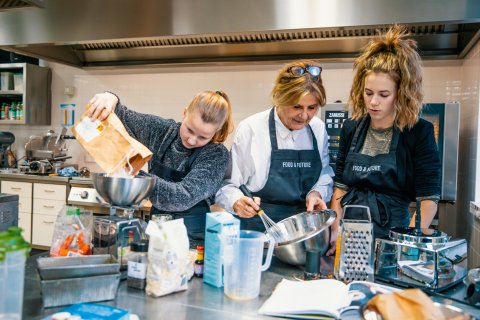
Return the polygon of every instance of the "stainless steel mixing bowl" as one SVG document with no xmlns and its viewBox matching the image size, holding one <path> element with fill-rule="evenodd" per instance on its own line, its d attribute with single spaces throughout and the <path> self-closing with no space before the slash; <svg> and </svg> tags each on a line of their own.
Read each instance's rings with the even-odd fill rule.
<svg viewBox="0 0 480 320">
<path fill-rule="evenodd" d="M 112 205 L 122 207 L 129 207 L 137 205 L 143 200 L 149 196 L 153 190 L 155 182 L 154 178 L 143 176 L 136 176 L 131 178 L 119 177 L 111 177 L 107 176 L 103 173 L 94 173 L 92 176 L 93 185 L 103 199 Z"/>
<path fill-rule="evenodd" d="M 334 221 L 336 217 L 335 211 L 331 210 L 318 210 L 320 211 L 304 212 L 300 213 L 280 221 L 277 224 L 284 234 L 285 241 L 278 243 L 274 250 L 274 254 L 279 260 L 292 265 L 304 265 L 306 260 L 306 250 L 315 250 L 319 251 L 321 255 L 325 254 L 328 248 L 330 240 L 330 232 L 329 227 Z"/>
</svg>

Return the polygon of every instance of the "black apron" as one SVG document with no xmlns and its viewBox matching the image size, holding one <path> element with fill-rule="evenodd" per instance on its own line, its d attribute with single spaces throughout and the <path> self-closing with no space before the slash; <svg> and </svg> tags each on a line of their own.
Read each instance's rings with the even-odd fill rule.
<svg viewBox="0 0 480 320">
<path fill-rule="evenodd" d="M 184 211 L 177 211 L 173 212 L 169 211 L 162 211 L 152 206 L 151 214 L 153 215 L 158 214 L 171 215 L 174 219 L 183 218 L 190 241 L 190 246 L 195 248 L 197 244 L 203 244 L 205 228 L 206 213 L 210 211 L 210 207 L 206 200 L 202 200 L 192 207 Z M 184 171 L 176 170 L 158 163 L 153 167 L 149 168 L 149 172 L 167 181 L 176 182 L 181 182 L 185 176 L 189 173 L 192 164 L 198 155 L 200 148 L 195 148 L 193 152 L 188 159 Z M 177 135 L 172 135 L 166 142 L 159 151 L 159 154 L 162 154 L 160 161 L 162 160 L 165 154 L 165 150 L 172 144 Z"/>
<path fill-rule="evenodd" d="M 278 148 L 274 115 L 274 108 L 272 108 L 269 117 L 269 134 L 272 148 L 270 168 L 266 184 L 261 190 L 252 193 L 253 195 L 261 198 L 261 207 L 270 218 L 276 222 L 284 219 L 297 213 L 306 211 L 306 206 L 305 202 L 307 194 L 316 183 L 322 171 L 322 162 L 320 157 L 316 138 L 309 124 L 308 127 L 311 134 L 313 143 L 313 150 L 301 150 L 279 149 Z M 241 218 L 241 229 L 255 230 L 264 232 L 265 228 L 259 216 L 258 215 L 251 218 Z"/>
<path fill-rule="evenodd" d="M 390 228 L 399 226 L 404 227 L 408 226 L 410 218 L 408 208 L 410 201 L 404 193 L 404 189 L 405 181 L 398 174 L 397 168 L 396 153 L 399 137 L 399 132 L 398 128 L 394 127 L 389 152 L 388 154 L 379 154 L 375 156 L 371 156 L 360 153 L 362 143 L 358 143 L 360 135 L 365 137 L 370 122 L 370 118 L 366 116 L 360 123 L 356 130 L 348 153 L 346 157 L 343 175 L 343 182 L 351 188 L 341 200 L 342 207 L 349 204 L 364 205 L 370 208 L 371 216 L 374 223 L 374 231 L 375 237 L 383 236 L 388 234 Z M 346 211 L 345 218 L 350 219 L 366 219 L 365 210 L 361 210 L 353 208 Z"/>
</svg>

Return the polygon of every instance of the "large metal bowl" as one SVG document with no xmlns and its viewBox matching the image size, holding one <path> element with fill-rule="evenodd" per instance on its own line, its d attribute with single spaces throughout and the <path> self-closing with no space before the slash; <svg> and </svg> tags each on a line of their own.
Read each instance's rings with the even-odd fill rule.
<svg viewBox="0 0 480 320">
<path fill-rule="evenodd" d="M 103 173 L 94 173 L 92 176 L 93 185 L 102 198 L 110 204 L 115 206 L 124 207 L 129 207 L 137 205 L 143 200 L 149 196 L 153 190 L 155 183 L 154 178 L 145 176 L 137 176 L 129 178 L 123 177 L 111 177 L 107 176 Z"/>
<path fill-rule="evenodd" d="M 304 265 L 306 260 L 306 250 L 315 250 L 319 251 L 321 255 L 325 254 L 329 246 L 330 238 L 330 231 L 329 227 L 334 221 L 336 217 L 335 211 L 331 210 L 318 210 L 320 211 L 304 212 L 300 213 L 285 219 L 277 223 L 278 227 L 288 236 L 284 237 L 286 241 L 278 243 L 274 249 L 274 253 L 277 258 L 283 262 L 293 265 Z"/>
</svg>

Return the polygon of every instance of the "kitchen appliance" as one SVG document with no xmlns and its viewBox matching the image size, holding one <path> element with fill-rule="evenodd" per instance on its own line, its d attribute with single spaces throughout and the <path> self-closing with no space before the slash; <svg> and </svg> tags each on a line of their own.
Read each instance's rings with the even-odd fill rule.
<svg viewBox="0 0 480 320">
<path fill-rule="evenodd" d="M 38 174 L 42 175 L 59 172 L 57 171 L 62 168 L 64 161 L 73 157 L 66 155 L 65 139 L 76 139 L 72 136 L 65 135 L 67 129 L 63 128 L 61 134 L 57 134 L 52 130 L 48 130 L 43 136 L 31 136 L 25 146 L 26 154 L 26 160 L 23 162 L 18 164 L 19 171 L 23 173 L 32 174 Z"/>
<path fill-rule="evenodd" d="M 0 193 L 0 232 L 5 231 L 12 226 L 18 226 L 18 215 L 19 199 L 19 195 L 13 194 Z"/>
<path fill-rule="evenodd" d="M 467 243 L 465 239 L 458 239 L 450 240 L 449 236 L 440 231 L 432 229 L 420 229 L 420 223 L 421 215 L 419 211 L 419 203 L 417 203 L 417 212 L 415 222 L 415 228 L 404 228 L 400 227 L 392 228 L 388 237 L 375 239 L 375 278 L 402 286 L 423 288 L 434 291 L 441 291 L 449 288 L 459 283 L 467 274 Z"/>
<path fill-rule="evenodd" d="M 0 131 L 0 154 L 1 158 L 0 167 L 3 168 L 7 168 L 9 167 L 8 158 L 8 148 L 13 144 L 15 140 L 15 136 L 10 132 L 8 132 Z"/>
<path fill-rule="evenodd" d="M 369 281 L 373 282 L 374 278 L 374 273 L 373 269 L 374 265 L 373 244 L 373 226 L 371 219 L 370 211 L 369 207 L 358 205 L 346 205 L 344 208 L 344 214 L 348 209 L 357 208 L 365 209 L 368 219 L 366 220 L 342 219 L 337 242 L 337 251 L 334 264 L 334 272 L 336 279 L 348 283 L 352 281 Z"/>
<path fill-rule="evenodd" d="M 139 209 L 141 201 L 148 197 L 153 190 L 155 180 L 151 177 L 144 177 L 140 176 L 132 177 L 109 177 L 101 173 L 92 174 L 92 181 L 95 188 L 98 193 L 106 202 L 110 208 L 110 216 L 94 216 L 93 249 L 94 254 L 111 254 L 117 258 L 123 271 L 127 269 L 128 264 L 127 255 L 130 249 L 130 243 L 139 241 L 146 238 L 145 229 L 146 225 L 145 221 L 133 217 L 134 211 Z"/>
<path fill-rule="evenodd" d="M 274 249 L 274 253 L 277 258 L 283 262 L 293 265 L 304 265 L 306 261 L 306 250 L 317 250 L 322 255 L 327 251 L 330 239 L 330 232 L 329 228 L 336 218 L 336 213 L 332 210 L 321 210 L 319 211 L 303 212 L 287 218 L 278 222 L 277 226 L 285 233 L 284 238 L 289 240 L 277 244 Z"/>
<path fill-rule="evenodd" d="M 65 139 L 74 139 L 76 138 L 65 134 L 67 129 L 63 127 L 61 134 L 56 134 L 53 130 L 49 130 L 41 136 L 31 136 L 25 146 L 26 154 L 26 160 L 18 166 L 21 172 L 33 174 L 47 174 L 55 172 L 56 173 L 62 166 L 63 162 L 71 157 L 66 154 L 67 150 L 65 144 Z"/>
</svg>

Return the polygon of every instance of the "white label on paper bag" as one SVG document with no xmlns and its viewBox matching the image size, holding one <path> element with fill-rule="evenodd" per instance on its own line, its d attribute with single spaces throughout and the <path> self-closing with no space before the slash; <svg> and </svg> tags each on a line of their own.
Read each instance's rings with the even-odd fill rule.
<svg viewBox="0 0 480 320">
<path fill-rule="evenodd" d="M 99 136 L 104 129 L 102 122 L 98 120 L 98 119 L 92 122 L 90 118 L 88 117 L 84 117 L 81 122 L 79 122 L 75 129 L 76 129 L 77 133 L 87 142 L 89 142 L 95 138 Z"/>
</svg>

